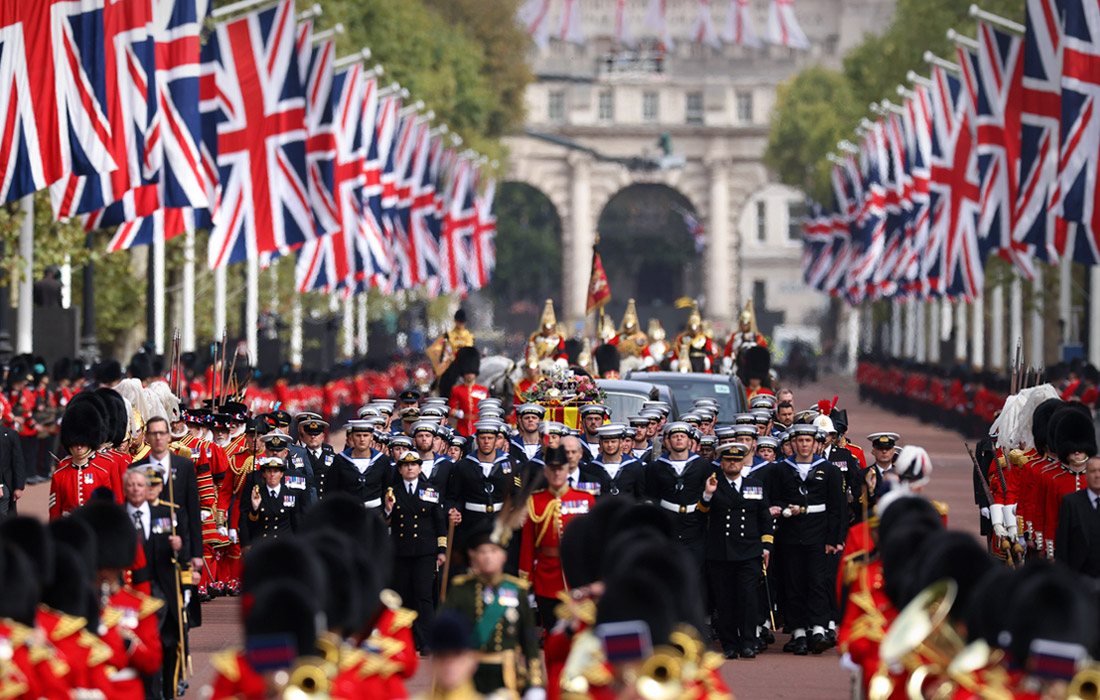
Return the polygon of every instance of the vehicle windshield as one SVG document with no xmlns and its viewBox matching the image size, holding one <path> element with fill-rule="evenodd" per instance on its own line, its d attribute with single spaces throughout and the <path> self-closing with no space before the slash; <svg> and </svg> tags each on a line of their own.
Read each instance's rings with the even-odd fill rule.
<svg viewBox="0 0 1100 700">
<path fill-rule="evenodd" d="M 662 377 L 659 382 L 668 387 L 675 399 L 677 406 L 686 411 L 693 405 L 695 398 L 710 397 L 716 399 L 721 407 L 716 422 L 723 423 L 732 422 L 734 414 L 742 412 L 740 397 L 733 390 L 732 385 L 727 382 L 710 382 L 686 380 L 679 380 L 674 378 Z"/>
<path fill-rule="evenodd" d="M 641 394 L 606 391 L 605 405 L 610 409 L 611 421 L 626 422 L 630 416 L 636 416 L 641 409 L 644 402 L 649 400 L 649 397 Z"/>
</svg>

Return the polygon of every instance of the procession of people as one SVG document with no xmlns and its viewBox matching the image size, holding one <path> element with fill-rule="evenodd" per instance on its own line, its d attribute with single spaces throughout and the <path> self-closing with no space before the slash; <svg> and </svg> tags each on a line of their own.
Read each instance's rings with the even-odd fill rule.
<svg viewBox="0 0 1100 700">
<path fill-rule="evenodd" d="M 559 333 L 549 303 L 524 359 L 538 369 L 518 404 L 479 385 L 478 346 L 459 313 L 432 363 L 450 397 L 410 385 L 370 385 L 364 402 L 290 413 L 278 399 L 263 405 L 225 369 L 209 374 L 208 395 L 194 403 L 187 369 L 178 358 L 149 374 L 134 360 L 125 379 L 108 365 L 72 375 L 57 422 L 62 457 L 50 473 L 48 522 L 17 514 L 18 495 L 0 526 L 3 585 L 0 636 L 13 653 L 0 659 L 3 697 L 174 697 L 189 692 L 191 644 L 207 601 L 239 596 L 242 645 L 213 657 L 212 698 L 263 698 L 292 689 L 335 697 L 405 697 L 423 656 L 432 655 L 435 698 L 473 692 L 530 699 L 640 697 L 656 682 L 672 697 L 730 697 L 722 665 L 782 653 L 815 657 L 835 648 L 866 697 L 1032 697 L 1087 680 L 1098 639 L 1100 461 L 1090 407 L 1070 388 L 1016 375 L 974 453 L 975 496 L 987 542 L 948 528 L 947 507 L 922 495 L 934 472 L 929 453 L 894 431 L 857 432 L 836 398 L 799 397 L 745 360 L 766 347 L 747 313 L 731 341 L 728 368 L 745 370 L 742 413 L 725 414 L 714 397 L 698 397 L 688 406 L 648 400 L 632 415 L 615 415 Z M 708 364 L 698 307 L 692 307 L 679 343 L 691 368 L 722 372 L 721 360 Z M 647 349 L 631 307 L 616 344 Z M 913 624 L 949 626 L 954 633 L 914 640 Z M 888 383 L 876 378 L 864 392 L 875 401 Z M 678 360 L 672 349 L 651 367 Z"/>
</svg>

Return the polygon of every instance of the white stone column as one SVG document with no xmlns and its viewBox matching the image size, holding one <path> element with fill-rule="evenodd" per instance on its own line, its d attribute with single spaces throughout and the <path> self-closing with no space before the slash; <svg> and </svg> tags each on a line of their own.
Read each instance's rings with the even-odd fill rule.
<svg viewBox="0 0 1100 700">
<path fill-rule="evenodd" d="M 573 151 L 568 158 L 572 168 L 570 229 L 565 242 L 565 264 L 563 268 L 563 309 L 559 319 L 571 324 L 585 319 L 585 306 L 592 261 L 592 250 L 595 233 L 591 208 L 590 157 Z M 572 336 L 572 327 L 566 333 Z"/>
<path fill-rule="evenodd" d="M 1023 339 L 1023 316 L 1022 283 L 1018 276 L 1015 276 L 1010 287 L 1009 318 L 1009 330 L 1008 344 L 1014 362 L 1015 356 L 1015 348 Z"/>
<path fill-rule="evenodd" d="M 988 363 L 991 369 L 1002 370 L 1006 368 L 1005 357 L 1004 318 L 1004 292 L 1003 285 L 999 285 L 992 289 L 990 295 L 991 334 Z"/>
<path fill-rule="evenodd" d="M 860 340 L 860 308 L 848 306 L 848 337 L 847 360 L 847 372 L 854 374 L 858 360 Z"/>
<path fill-rule="evenodd" d="M 349 359 L 354 356 L 354 347 L 355 333 L 354 324 L 353 301 L 351 295 L 345 295 L 342 300 L 342 353 L 344 357 Z"/>
<path fill-rule="evenodd" d="M 966 312 L 967 308 L 965 302 L 959 301 L 955 303 L 955 358 L 957 362 L 967 362 L 967 337 L 968 321 Z"/>
<path fill-rule="evenodd" d="M 1060 263 L 1059 270 L 1059 318 L 1061 322 L 1061 342 L 1063 346 L 1072 341 L 1071 329 L 1073 266 L 1072 251 L 1067 250 Z"/>
<path fill-rule="evenodd" d="M 707 301 L 706 313 L 717 323 L 728 326 L 737 313 L 730 293 L 735 277 L 730 260 L 730 238 L 731 234 L 729 198 L 728 164 L 723 161 L 708 162 L 709 182 L 709 222 L 705 255 L 705 269 Z"/>
<path fill-rule="evenodd" d="M 195 320 L 195 252 L 195 236 L 193 228 L 188 227 L 184 235 L 184 256 L 182 272 L 182 307 L 181 352 L 194 352 L 196 345 Z"/>
<path fill-rule="evenodd" d="M 970 363 L 973 368 L 977 369 L 985 367 L 984 358 L 985 343 L 984 336 L 984 299 L 980 294 L 970 304 L 973 313 L 971 330 L 972 334 L 971 358 Z"/>
<path fill-rule="evenodd" d="M 1100 266 L 1090 266 L 1089 271 L 1089 345 L 1088 360 L 1092 364 L 1100 367 Z"/>
<path fill-rule="evenodd" d="M 289 356 L 290 364 L 296 368 L 300 368 L 302 363 L 303 349 L 303 312 L 301 299 L 301 295 L 296 293 L 293 301 L 291 317 L 291 330 L 289 348 Z"/>
<path fill-rule="evenodd" d="M 902 302 L 896 298 L 890 301 L 891 318 L 890 337 L 890 353 L 893 358 L 897 358 L 901 357 L 903 348 L 902 339 L 902 323 L 903 309 Z"/>
<path fill-rule="evenodd" d="M 259 291 L 258 287 L 259 281 L 259 261 L 257 256 L 250 256 L 246 262 L 246 304 L 245 333 L 249 356 L 253 363 L 258 364 L 259 359 L 258 352 L 258 339 Z"/>
<path fill-rule="evenodd" d="M 151 263 L 153 267 L 153 289 L 154 319 L 153 338 L 154 350 L 156 354 L 164 354 L 165 347 L 166 286 L 165 282 L 166 266 L 166 245 L 163 228 L 155 225 L 153 237 L 151 255 Z"/>
<path fill-rule="evenodd" d="M 1032 284 L 1032 299 L 1031 328 L 1030 342 L 1028 351 L 1029 363 L 1035 367 L 1045 366 L 1044 353 L 1045 300 L 1043 278 L 1043 270 L 1037 266 Z"/>
<path fill-rule="evenodd" d="M 915 315 L 916 325 L 914 341 L 915 343 L 915 360 L 919 363 L 925 363 L 927 360 L 927 350 L 928 346 L 926 338 L 927 318 L 927 306 L 921 299 L 914 298 L 909 301 L 915 310 Z"/>
<path fill-rule="evenodd" d="M 60 279 L 62 287 L 62 308 L 67 309 L 71 307 L 72 299 L 72 274 L 71 255 L 66 255 L 64 259 L 65 261 L 60 267 Z"/>
<path fill-rule="evenodd" d="M 23 216 L 21 222 L 19 240 L 19 251 L 23 267 L 19 278 L 17 316 L 16 352 L 20 354 L 33 353 L 33 326 L 34 242 L 34 195 L 30 194 L 19 200 Z"/>
<path fill-rule="evenodd" d="M 941 359 L 940 355 L 941 335 L 942 331 L 941 310 L 941 303 L 934 299 L 929 302 L 929 312 L 930 312 L 928 340 L 929 344 L 928 349 L 928 358 L 930 363 L 938 363 Z"/>
</svg>

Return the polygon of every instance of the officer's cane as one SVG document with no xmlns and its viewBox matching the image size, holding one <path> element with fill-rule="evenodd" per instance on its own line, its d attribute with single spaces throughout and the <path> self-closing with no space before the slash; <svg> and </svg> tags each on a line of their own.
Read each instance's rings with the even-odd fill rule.
<svg viewBox="0 0 1100 700">
<path fill-rule="evenodd" d="M 769 614 L 771 625 L 773 632 L 776 628 L 776 625 L 774 615 L 774 611 L 770 594 L 770 587 L 767 574 L 767 566 L 762 563 L 762 567 Z"/>
<path fill-rule="evenodd" d="M 455 523 L 448 515 L 448 526 L 447 543 L 445 553 L 445 559 L 441 583 L 440 596 L 440 603 L 444 603 L 446 596 L 448 583 L 449 571 L 451 561 Z"/>
</svg>

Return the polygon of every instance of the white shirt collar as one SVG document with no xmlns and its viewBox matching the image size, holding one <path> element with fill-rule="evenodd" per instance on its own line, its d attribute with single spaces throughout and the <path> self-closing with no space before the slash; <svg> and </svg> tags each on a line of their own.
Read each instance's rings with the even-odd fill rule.
<svg viewBox="0 0 1100 700">
<path fill-rule="evenodd" d="M 133 524 L 134 513 L 139 511 L 142 513 L 141 522 L 144 532 L 145 537 L 148 538 L 150 529 L 150 508 L 148 502 L 145 502 L 136 508 L 127 502 L 126 506 L 127 514 Z"/>
<path fill-rule="evenodd" d="M 269 494 L 273 491 L 276 498 L 280 493 L 282 484 L 280 483 L 273 487 L 265 484 L 264 488 L 266 489 Z"/>
</svg>

